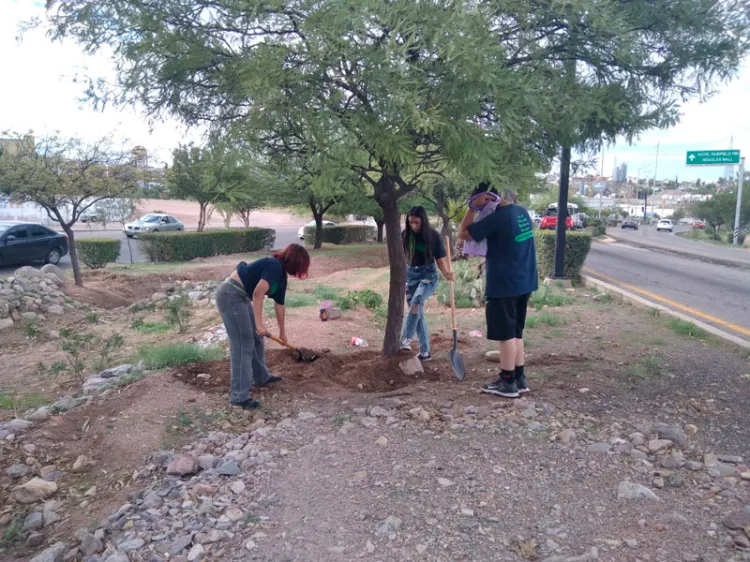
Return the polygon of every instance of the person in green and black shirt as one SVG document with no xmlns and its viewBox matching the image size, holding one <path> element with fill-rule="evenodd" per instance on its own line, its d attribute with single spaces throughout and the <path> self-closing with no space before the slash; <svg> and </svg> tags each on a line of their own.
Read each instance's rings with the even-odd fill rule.
<svg viewBox="0 0 750 562">
<path fill-rule="evenodd" d="M 407 276 L 406 297 L 409 309 L 403 328 L 401 350 L 411 351 L 410 341 L 417 335 L 419 341 L 420 351 L 418 357 L 422 362 L 431 360 L 429 336 L 424 316 L 424 302 L 437 290 L 438 280 L 438 267 L 446 279 L 453 280 L 453 274 L 448 269 L 446 261 L 446 250 L 439 233 L 431 227 L 424 207 L 415 205 L 407 213 L 405 229 L 402 235 L 403 245 L 407 261 Z"/>
</svg>

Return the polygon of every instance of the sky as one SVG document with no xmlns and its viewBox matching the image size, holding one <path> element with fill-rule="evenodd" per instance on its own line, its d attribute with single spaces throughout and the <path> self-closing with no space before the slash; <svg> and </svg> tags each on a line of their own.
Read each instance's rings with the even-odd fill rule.
<svg viewBox="0 0 750 562">
<path fill-rule="evenodd" d="M 52 43 L 41 30 L 26 31 L 20 38 L 18 27 L 21 22 L 44 15 L 44 3 L 36 0 L 0 0 L 0 76 L 4 77 L 0 95 L 0 136 L 6 131 L 26 132 L 32 130 L 36 136 L 58 132 L 64 137 L 78 137 L 92 141 L 107 135 L 126 146 L 142 145 L 147 148 L 151 165 L 158 166 L 171 162 L 171 150 L 180 143 L 190 141 L 201 143 L 200 131 L 187 129 L 176 121 L 149 123 L 143 112 L 137 109 L 108 107 L 103 111 L 97 111 L 87 102 L 81 101 L 86 84 L 73 81 L 77 74 L 114 77 L 113 64 L 105 53 L 87 56 L 75 42 Z M 750 61 L 745 61 L 736 78 L 728 84 L 720 85 L 720 92 L 704 103 L 691 102 L 683 106 L 681 122 L 671 129 L 648 131 L 631 146 L 623 142 L 606 148 L 597 168 L 603 167 L 604 175 L 611 176 L 615 164 L 628 163 L 628 176 L 646 178 L 692 180 L 715 180 L 724 174 L 724 167 L 689 168 L 685 166 L 686 151 L 726 149 L 734 136 L 734 148 L 750 155 Z M 660 146 L 658 164 L 656 157 L 657 142 Z"/>
</svg>

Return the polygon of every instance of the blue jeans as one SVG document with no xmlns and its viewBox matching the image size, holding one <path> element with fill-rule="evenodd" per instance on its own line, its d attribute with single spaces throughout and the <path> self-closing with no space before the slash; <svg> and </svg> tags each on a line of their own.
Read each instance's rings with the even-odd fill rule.
<svg viewBox="0 0 750 562">
<path fill-rule="evenodd" d="M 424 302 L 436 291 L 438 284 L 438 270 L 434 263 L 429 265 L 419 266 L 409 266 L 407 270 L 406 298 L 409 309 L 404 325 L 402 336 L 402 340 L 411 340 L 416 334 L 418 337 L 421 354 L 430 354 L 430 348 L 429 335 L 424 316 Z M 411 310 L 415 306 L 419 307 L 416 313 Z"/>
<path fill-rule="evenodd" d="M 216 304 L 226 328 L 230 346 L 230 370 L 231 374 L 230 391 L 230 403 L 239 404 L 250 398 L 251 383 L 262 386 L 270 376 L 264 357 L 264 338 L 257 334 L 250 298 L 242 286 L 232 280 L 227 280 L 217 288 L 216 299 Z"/>
</svg>

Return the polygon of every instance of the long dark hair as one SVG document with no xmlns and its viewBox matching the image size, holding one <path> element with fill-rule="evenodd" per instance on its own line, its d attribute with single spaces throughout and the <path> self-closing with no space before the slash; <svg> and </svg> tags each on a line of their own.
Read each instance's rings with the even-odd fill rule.
<svg viewBox="0 0 750 562">
<path fill-rule="evenodd" d="M 273 257 L 281 261 L 287 274 L 291 275 L 300 279 L 306 279 L 310 263 L 310 256 L 306 249 L 300 245 L 296 244 L 290 244 L 283 250 L 273 253 Z"/>
<path fill-rule="evenodd" d="M 405 229 L 402 236 L 403 246 L 407 259 L 410 262 L 414 256 L 416 243 L 416 233 L 413 232 L 409 223 L 409 217 L 415 217 L 421 220 L 420 234 L 425 245 L 425 263 L 429 264 L 432 260 L 433 254 L 433 250 L 431 244 L 430 233 L 431 229 L 425 208 L 422 206 L 412 206 L 409 210 L 406 216 L 405 223 Z"/>
</svg>

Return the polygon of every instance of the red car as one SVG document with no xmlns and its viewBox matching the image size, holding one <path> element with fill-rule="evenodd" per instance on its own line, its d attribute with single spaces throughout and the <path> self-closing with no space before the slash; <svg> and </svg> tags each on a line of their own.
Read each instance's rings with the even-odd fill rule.
<svg viewBox="0 0 750 562">
<path fill-rule="evenodd" d="M 705 223 L 701 221 L 697 221 L 692 224 L 693 229 L 705 230 Z"/>
<path fill-rule="evenodd" d="M 557 227 L 557 222 L 558 212 L 556 208 L 548 208 L 544 216 L 541 220 L 539 226 L 540 229 L 544 229 L 555 230 Z M 566 228 L 571 231 L 574 227 L 574 222 L 572 218 L 569 213 L 566 219 Z"/>
</svg>

